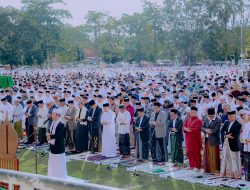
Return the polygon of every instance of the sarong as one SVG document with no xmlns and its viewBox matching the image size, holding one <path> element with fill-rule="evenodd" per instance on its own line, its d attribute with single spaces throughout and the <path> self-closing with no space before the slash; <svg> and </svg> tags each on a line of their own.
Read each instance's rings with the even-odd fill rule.
<svg viewBox="0 0 250 190">
<path fill-rule="evenodd" d="M 121 155 L 130 155 L 130 138 L 129 134 L 120 134 L 119 137 L 119 150 Z"/>
<path fill-rule="evenodd" d="M 219 146 L 211 146 L 209 143 L 207 137 L 205 140 L 204 157 L 204 172 L 209 173 L 215 174 L 220 172 L 220 153 Z"/>
<path fill-rule="evenodd" d="M 21 119 L 20 121 L 18 121 L 14 123 L 14 127 L 17 133 L 19 139 L 22 139 L 23 137 L 22 123 Z"/>
<path fill-rule="evenodd" d="M 221 164 L 221 170 L 220 172 L 222 176 L 224 176 L 232 178 L 241 178 L 241 164 L 240 151 L 236 152 L 232 152 L 230 149 L 228 139 L 225 139 L 223 149 Z"/>
<path fill-rule="evenodd" d="M 171 159 L 172 163 L 179 163 L 183 164 L 184 161 L 183 152 L 182 144 L 179 143 L 175 134 L 170 134 L 171 148 Z"/>
</svg>

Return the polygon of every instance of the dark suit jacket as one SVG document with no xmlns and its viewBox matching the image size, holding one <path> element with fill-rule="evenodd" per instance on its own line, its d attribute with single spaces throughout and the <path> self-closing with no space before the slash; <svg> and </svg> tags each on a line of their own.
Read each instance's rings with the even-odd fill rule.
<svg viewBox="0 0 250 190">
<path fill-rule="evenodd" d="M 58 124 L 54 135 L 50 135 L 51 139 L 55 139 L 55 143 L 54 145 L 50 144 L 50 147 L 51 153 L 56 154 L 61 154 L 65 152 L 65 146 L 64 137 L 65 131 L 64 124 L 61 122 L 58 123 Z"/>
<path fill-rule="evenodd" d="M 201 127 L 202 132 L 206 134 L 205 129 L 210 129 L 212 132 L 212 134 L 208 135 L 208 141 L 211 146 L 220 145 L 220 132 L 222 121 L 219 117 L 216 117 L 215 120 L 211 121 L 210 125 L 209 122 L 210 122 L 208 118 L 206 117 L 203 122 L 202 129 Z"/>
<path fill-rule="evenodd" d="M 94 110 L 92 109 L 91 108 L 88 112 L 88 117 L 93 117 L 93 121 L 91 122 L 88 121 L 89 126 L 90 125 L 92 124 L 92 127 L 95 128 L 101 128 L 101 118 L 102 110 L 101 108 L 97 106 L 94 113 L 94 116 L 93 113 Z"/>
<path fill-rule="evenodd" d="M 149 138 L 149 129 L 150 127 L 149 122 L 150 118 L 148 116 L 144 115 L 144 117 L 143 117 L 141 125 L 140 126 L 140 122 L 141 118 L 139 117 L 137 117 L 135 124 L 135 128 L 141 126 L 139 127 L 143 130 L 140 133 L 140 135 L 142 142 L 148 142 Z"/>
<path fill-rule="evenodd" d="M 221 134 L 225 136 L 226 135 L 231 133 L 232 134 L 231 136 L 235 138 L 231 139 L 229 139 L 229 144 L 231 151 L 236 152 L 242 150 L 240 149 L 241 145 L 240 138 L 240 133 L 242 126 L 237 120 L 233 123 L 233 124 L 229 132 L 228 133 L 228 129 L 230 124 L 229 120 L 228 122 L 227 120 L 221 130 Z M 223 138 L 223 142 L 224 144 L 224 140 Z"/>
<path fill-rule="evenodd" d="M 175 133 L 178 141 L 180 144 L 184 141 L 183 133 L 182 129 L 183 125 L 183 123 L 182 119 L 178 116 L 176 120 L 175 127 L 176 128 L 178 132 Z M 171 134 L 171 131 L 173 127 L 173 120 L 170 120 L 168 124 L 168 127 Z"/>
<path fill-rule="evenodd" d="M 29 114 L 30 112 L 30 116 L 26 119 L 28 120 L 28 125 L 31 126 L 36 126 L 37 124 L 37 120 L 38 106 L 37 108 L 34 104 L 30 109 Z"/>
</svg>

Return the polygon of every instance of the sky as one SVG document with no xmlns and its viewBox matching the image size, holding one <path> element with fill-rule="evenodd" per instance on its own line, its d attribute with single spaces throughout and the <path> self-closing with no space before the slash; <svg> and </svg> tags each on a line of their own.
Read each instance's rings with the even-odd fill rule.
<svg viewBox="0 0 250 190">
<path fill-rule="evenodd" d="M 74 26 L 76 26 L 80 25 L 84 23 L 84 17 L 87 13 L 89 11 L 100 11 L 109 12 L 111 16 L 117 17 L 117 18 L 121 17 L 122 14 L 132 14 L 136 12 L 142 12 L 143 8 L 143 5 L 142 0 L 65 0 L 66 5 L 57 5 L 56 8 L 62 8 L 68 10 L 71 14 L 73 18 L 71 20 L 67 21 L 66 22 Z M 22 7 L 21 0 L 0 0 L 0 6 L 12 6 L 18 9 Z M 160 4 L 164 1 L 162 0 L 151 0 L 151 2 L 155 2 Z"/>
</svg>

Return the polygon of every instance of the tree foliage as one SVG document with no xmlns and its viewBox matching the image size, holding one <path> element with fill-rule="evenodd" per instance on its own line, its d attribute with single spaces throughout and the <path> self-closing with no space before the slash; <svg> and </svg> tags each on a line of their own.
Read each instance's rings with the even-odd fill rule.
<svg viewBox="0 0 250 190">
<path fill-rule="evenodd" d="M 14 65 L 25 64 L 39 64 L 50 63 L 52 58 L 56 57 L 58 61 L 63 63 L 81 61 L 85 58 L 85 49 L 92 49 L 97 61 L 103 60 L 107 63 L 115 63 L 120 61 L 124 61 L 141 63 L 141 61 L 157 62 L 157 60 L 173 60 L 184 64 L 188 64 L 203 60 L 225 60 L 234 59 L 237 64 L 243 48 L 244 57 L 249 57 L 250 51 L 249 4 L 249 0 L 164 0 L 162 5 L 146 0 L 143 1 L 143 12 L 130 15 L 124 15 L 118 19 L 105 12 L 89 11 L 87 15 L 83 16 L 83 25 L 74 27 L 64 23 L 65 20 L 71 17 L 68 11 L 61 9 L 55 9 L 53 5 L 65 2 L 62 0 L 21 0 L 24 5 L 22 9 L 18 10 L 11 7 L 4 8 L 0 6 L 0 62 L 4 64 L 10 64 Z"/>
</svg>

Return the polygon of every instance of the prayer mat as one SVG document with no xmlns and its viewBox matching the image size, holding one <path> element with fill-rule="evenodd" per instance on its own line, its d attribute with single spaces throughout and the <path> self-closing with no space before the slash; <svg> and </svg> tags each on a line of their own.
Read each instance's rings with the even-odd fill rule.
<svg viewBox="0 0 250 190">
<path fill-rule="evenodd" d="M 169 172 L 175 170 L 177 170 L 177 168 L 173 168 L 171 163 L 166 163 L 165 165 L 161 166 L 154 164 L 151 162 L 147 162 L 149 163 L 144 163 L 140 165 L 128 168 L 126 169 L 129 171 L 139 171 L 144 172 L 150 174 L 158 174 L 156 175 L 163 173 Z"/>
<path fill-rule="evenodd" d="M 67 156 L 68 160 L 76 160 L 85 161 L 89 161 L 86 159 L 90 156 L 91 156 L 93 155 L 89 153 L 91 152 L 84 152 L 79 154 L 73 155 L 69 155 Z"/>
<path fill-rule="evenodd" d="M 100 161 L 96 161 L 93 163 L 97 164 L 102 165 L 110 165 L 111 166 L 118 165 L 118 164 L 121 160 L 120 156 L 116 156 L 118 157 L 108 158 Z"/>
<path fill-rule="evenodd" d="M 99 154 L 100 155 L 94 155 L 87 158 L 87 160 L 92 162 L 99 161 L 103 160 L 108 159 L 108 158 Z"/>
</svg>

